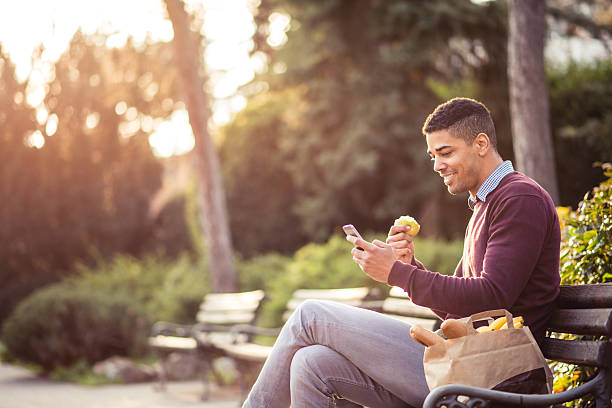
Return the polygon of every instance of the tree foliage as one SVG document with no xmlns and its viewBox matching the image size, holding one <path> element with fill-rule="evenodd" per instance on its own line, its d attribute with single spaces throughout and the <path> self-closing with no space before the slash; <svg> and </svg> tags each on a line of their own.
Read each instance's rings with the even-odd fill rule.
<svg viewBox="0 0 612 408">
<path fill-rule="evenodd" d="M 500 146 L 508 146 L 507 107 L 502 102 L 506 97 L 505 62 L 505 16 L 503 6 L 497 3 L 477 5 L 467 0 L 451 5 L 443 1 L 319 1 L 267 0 L 260 7 L 260 30 L 265 32 L 267 19 L 263 15 L 279 11 L 289 14 L 292 19 L 287 45 L 275 51 L 260 40 L 257 51 L 269 53 L 271 70 L 245 90 L 267 89 L 268 101 L 281 100 L 287 92 L 293 96 L 277 113 L 278 120 L 268 129 L 262 128 L 260 118 L 249 123 L 239 116 L 240 127 L 233 125 L 226 129 L 225 144 L 234 138 L 253 139 L 248 143 L 232 145 L 231 156 L 246 157 L 246 147 L 257 145 L 265 151 L 273 152 L 273 166 L 288 177 L 290 188 L 279 194 L 272 185 L 266 186 L 261 168 L 244 163 L 239 167 L 250 174 L 250 183 L 262 186 L 261 195 L 273 198 L 298 217 L 299 225 L 290 228 L 310 239 L 323 241 L 342 224 L 352 222 L 362 230 L 386 231 L 394 218 L 404 214 L 414 215 L 422 221 L 424 235 L 460 236 L 468 215 L 463 198 L 451 199 L 431 169 L 420 130 L 426 115 L 445 98 L 465 93 L 483 100 L 493 109 L 499 123 Z M 251 100 L 250 117 L 270 117 L 269 104 L 262 104 L 259 96 Z M 226 169 L 226 178 L 237 179 L 235 165 Z M 235 184 L 228 186 L 228 196 L 240 196 Z M 432 213 L 431 208 L 440 203 L 450 211 Z M 257 230 L 269 219 L 255 220 Z M 236 214 L 234 204 L 230 201 L 230 213 Z"/>
<path fill-rule="evenodd" d="M 307 242 L 300 224 L 300 220 L 292 208 L 296 201 L 297 188 L 287 167 L 284 142 L 293 113 L 285 107 L 299 104 L 299 96 L 293 88 L 284 92 L 258 95 L 223 131 L 223 141 L 220 147 L 220 158 L 223 165 L 224 183 L 228 193 L 227 198 L 230 211 L 230 225 L 236 248 L 243 256 L 251 256 L 255 254 L 275 251 L 290 252 Z"/>
<path fill-rule="evenodd" d="M 430 168 L 420 130 L 425 117 L 438 103 L 456 96 L 471 96 L 484 102 L 492 112 L 496 124 L 498 147 L 503 158 L 514 160 L 509 121 L 509 101 L 507 75 L 507 3 L 502 1 L 477 3 L 467 0 L 458 2 L 393 0 L 381 2 L 337 0 L 331 1 L 263 0 L 258 10 L 254 53 L 267 55 L 270 69 L 242 90 L 250 98 L 246 111 L 224 130 L 223 162 L 234 238 L 240 251 L 260 252 L 271 245 L 283 250 L 295 244 L 280 232 L 275 238 L 261 232 L 277 228 L 271 225 L 291 225 L 296 243 L 302 238 L 321 242 L 346 221 L 357 225 L 361 231 L 386 231 L 394 218 L 407 213 L 420 219 L 424 236 L 461 237 L 469 214 L 463 197 L 450 197 Z M 585 190 L 600 180 L 590 167 L 595 160 L 606 160 L 608 149 L 597 150 L 590 147 L 611 140 L 604 117 L 610 112 L 605 74 L 588 74 L 589 68 L 549 71 L 551 117 L 562 203 L 575 205 Z M 605 35 L 604 11 L 597 2 L 583 2 L 583 8 L 553 0 L 547 13 L 555 19 L 551 27 L 569 37 L 579 32 L 578 24 L 594 23 L 598 33 Z M 291 17 L 285 45 L 272 47 L 266 40 L 277 11 Z M 576 20 L 576 11 L 592 10 L 592 15 Z M 569 128 L 589 137 L 570 139 Z M 591 98 L 580 110 L 582 96 Z M 257 152 L 267 156 L 264 167 Z M 578 99 L 570 101 L 575 87 Z M 566 116 L 565 111 L 575 108 L 575 113 Z M 590 79 L 600 78 L 589 87 Z M 285 208 L 282 216 L 275 210 Z"/>
<path fill-rule="evenodd" d="M 562 204 L 575 207 L 583 199 L 584 193 L 591 186 L 597 185 L 603 180 L 601 171 L 592 164 L 596 162 L 604 162 L 612 160 L 612 85 L 612 62 L 606 61 L 587 65 L 573 63 L 566 67 L 555 67 L 550 69 L 548 73 L 551 104 L 551 125 L 555 142 L 557 160 L 556 164 Z"/>
<path fill-rule="evenodd" d="M 49 69 L 50 80 L 44 86 L 45 96 L 40 106 L 32 108 L 25 97 L 30 82 L 20 83 L 15 79 L 14 68 L 5 54 L 0 55 L 1 76 L 0 85 L 5 96 L 0 103 L 0 120 L 3 129 L 0 156 L 3 168 L 0 186 L 1 217 L 0 242 L 0 275 L 3 283 L 0 293 L 3 305 L 0 321 L 8 314 L 18 300 L 37 287 L 54 281 L 68 273 L 77 260 L 86 262 L 118 252 L 138 254 L 151 249 L 156 220 L 149 217 L 149 202 L 159 187 L 162 169 L 160 163 L 153 155 L 147 139 L 157 121 L 172 113 L 176 100 L 176 74 L 169 63 L 172 54 L 165 43 L 137 45 L 129 41 L 122 48 L 107 48 L 105 35 L 86 36 L 77 32 L 64 54 Z M 44 139 L 44 146 L 35 149 L 29 142 L 32 132 Z"/>
</svg>

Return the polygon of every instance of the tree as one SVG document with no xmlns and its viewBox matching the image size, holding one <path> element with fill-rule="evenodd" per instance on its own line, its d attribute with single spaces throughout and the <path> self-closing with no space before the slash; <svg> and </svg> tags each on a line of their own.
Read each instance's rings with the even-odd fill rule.
<svg viewBox="0 0 612 408">
<path fill-rule="evenodd" d="M 451 198 L 445 193 L 424 152 L 424 141 L 420 129 L 427 114 L 444 99 L 459 95 L 476 97 L 494 108 L 494 116 L 502 118 L 499 135 L 501 144 L 506 145 L 507 130 L 503 122 L 507 99 L 505 77 L 505 9 L 497 2 L 478 4 L 467 0 L 455 2 L 451 8 L 446 1 L 389 1 L 343 0 L 335 1 L 263 0 L 256 19 L 261 25 L 256 33 L 266 33 L 266 13 L 281 11 L 291 16 L 292 24 L 286 45 L 273 52 L 260 37 L 256 42 L 258 51 L 269 52 L 273 69 L 257 79 L 268 84 L 270 94 L 292 89 L 298 96 L 298 101 L 286 107 L 293 121 L 282 120 L 282 152 L 296 192 L 292 209 L 300 217 L 302 230 L 313 240 L 324 241 L 344 223 L 356 223 L 361 230 L 386 230 L 394 218 L 407 213 L 427 221 L 422 232 L 448 237 L 461 235 L 468 215 L 463 197 Z M 429 207 L 441 200 L 446 211 L 428 218 Z M 249 136 L 265 144 L 265 139 L 254 122 Z M 273 73 L 279 67 L 287 68 L 280 74 Z M 248 126 L 243 126 L 242 133 L 248 132 Z"/>
<path fill-rule="evenodd" d="M 406 212 L 422 220 L 423 234 L 446 238 L 462 236 L 469 213 L 463 197 L 450 197 L 433 172 L 424 152 L 420 131 L 424 118 L 438 103 L 456 96 L 469 96 L 483 101 L 493 113 L 501 156 L 514 161 L 510 123 L 508 83 L 508 13 L 506 1 L 476 2 L 469 0 L 454 1 L 451 7 L 446 0 L 391 0 L 374 2 L 366 0 L 262 0 L 255 18 L 254 52 L 267 54 L 270 69 L 242 89 L 249 101 L 246 110 L 223 131 L 222 154 L 230 214 L 241 214 L 231 219 L 232 232 L 245 240 L 235 247 L 250 254 L 259 243 L 258 236 L 266 235 L 271 249 L 274 239 L 282 240 L 284 220 L 297 215 L 298 224 L 290 227 L 310 240 L 325 241 L 344 222 L 355 223 L 361 230 L 386 231 L 392 219 Z M 565 176 L 562 190 L 571 185 L 572 194 L 586 191 L 594 182 L 575 174 L 575 163 L 581 161 L 587 168 L 594 160 L 605 160 L 606 151 L 598 141 L 606 141 L 608 124 L 606 76 L 597 80 L 597 90 L 587 78 L 577 81 L 582 89 L 579 103 L 574 86 L 564 86 L 552 107 L 558 174 Z M 564 6 L 548 13 L 567 22 L 568 35 L 575 35 L 576 24 L 589 22 L 594 32 L 607 36 L 604 1 L 569 2 L 558 0 Z M 285 45 L 272 47 L 267 38 L 276 11 L 292 17 Z M 283 239 L 282 251 L 290 251 L 291 240 Z M 590 141 L 588 150 L 577 137 L 582 135 Z M 277 209 L 285 209 L 282 216 L 268 217 Z M 281 175 L 285 178 L 284 190 L 279 191 Z M 564 73 L 554 82 L 567 83 Z M 597 14 L 584 11 L 587 3 Z M 558 135 L 565 139 L 561 146 Z"/>
<path fill-rule="evenodd" d="M 204 81 L 200 74 L 201 66 L 198 61 L 199 53 L 194 34 L 190 29 L 190 22 L 182 0 L 166 0 L 167 11 L 174 28 L 174 48 L 178 66 L 181 75 L 187 108 L 192 129 L 195 136 L 195 159 L 197 164 L 200 193 L 200 204 L 202 208 L 201 221 L 207 244 L 207 258 L 210 268 L 211 290 L 218 292 L 228 292 L 236 289 L 236 272 L 233 261 L 233 253 L 225 197 L 217 153 L 208 131 L 208 120 L 210 116 L 209 102 L 204 89 Z"/>
<path fill-rule="evenodd" d="M 550 123 L 548 94 L 544 63 L 544 44 L 546 32 L 545 14 L 546 10 L 546 2 L 541 0 L 509 0 L 508 67 L 512 132 L 517 169 L 532 177 L 548 191 L 555 203 L 559 203 L 559 196 Z"/>
<path fill-rule="evenodd" d="M 287 159 L 282 142 L 291 136 L 286 124 L 291 123 L 292 110 L 285 109 L 288 105 L 296 108 L 300 97 L 293 88 L 285 91 L 259 95 L 222 130 L 223 139 L 220 145 L 220 155 L 223 165 L 224 182 L 227 191 L 228 207 L 231 213 L 230 224 L 236 249 L 244 256 L 251 256 L 259 253 L 272 252 L 290 253 L 308 242 L 302 230 L 300 220 L 293 210 L 296 196 L 298 192 L 287 166 Z"/>
<path fill-rule="evenodd" d="M 19 300 L 41 286 L 61 279 L 74 271 L 75 262 L 89 264 L 117 253 L 123 253 L 137 256 L 152 248 L 152 237 L 156 236 L 156 220 L 149 217 L 149 204 L 160 185 L 162 168 L 147 142 L 155 122 L 169 116 L 173 112 L 178 93 L 177 74 L 170 62 L 172 58 L 171 45 L 164 43 L 133 44 L 130 40 L 121 48 L 106 48 L 107 37 L 101 34 L 87 35 L 76 33 L 64 54 L 55 62 L 49 65 L 49 81 L 45 86 L 46 93 L 40 105 L 32 108 L 27 101 L 28 80 L 23 84 L 16 81 L 13 66 L 8 58 L 0 53 L 0 88 L 5 96 L 0 103 L 2 180 L 0 184 L 0 280 L 3 284 L 0 290 L 0 321 L 8 314 Z M 35 55 L 34 64 L 48 64 Z M 37 137 L 37 147 L 32 146 L 32 134 Z"/>
<path fill-rule="evenodd" d="M 595 186 L 603 180 L 601 169 L 593 164 L 612 160 L 612 86 L 612 61 L 602 61 L 598 63 L 583 65 L 574 64 L 549 70 L 549 88 L 551 108 L 551 122 L 555 144 L 555 148 L 558 179 L 564 182 L 559 184 L 560 200 L 562 205 L 575 207 L 583 200 L 586 186 Z"/>
</svg>

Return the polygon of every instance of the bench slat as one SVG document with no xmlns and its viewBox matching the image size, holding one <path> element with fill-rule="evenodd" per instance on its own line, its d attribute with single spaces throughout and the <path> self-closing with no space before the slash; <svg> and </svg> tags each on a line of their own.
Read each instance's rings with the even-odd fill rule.
<svg viewBox="0 0 612 408">
<path fill-rule="evenodd" d="M 591 366 L 597 366 L 610 367 L 610 358 L 605 358 L 611 355 L 612 345 L 610 341 L 565 340 L 550 338 L 546 338 L 542 345 L 542 352 L 547 359 L 568 363 Z"/>
<path fill-rule="evenodd" d="M 338 301 L 362 300 L 369 294 L 370 289 L 366 287 L 358 287 L 356 288 L 324 289 L 300 289 L 295 291 L 292 296 L 292 299 L 300 299 L 304 300 L 309 299 L 326 299 Z"/>
<path fill-rule="evenodd" d="M 209 301 L 204 301 L 200 306 L 200 311 L 209 312 L 223 312 L 246 311 L 254 311 L 259 307 L 260 301 L 258 301 L 247 303 L 241 303 L 237 302 L 233 303 L 213 303 Z"/>
<path fill-rule="evenodd" d="M 612 307 L 612 283 L 603 283 L 601 284 L 577 285 L 561 285 L 560 292 L 557 302 L 559 308 L 608 308 Z"/>
<path fill-rule="evenodd" d="M 167 336 L 159 335 L 154 337 L 150 337 L 148 340 L 149 345 L 154 348 L 158 348 L 180 350 L 195 350 L 197 346 L 196 340 L 190 337 L 185 337 Z"/>
<path fill-rule="evenodd" d="M 428 308 L 417 305 L 407 298 L 394 298 L 390 297 L 385 299 L 382 306 L 382 312 L 385 313 L 401 315 L 406 316 L 410 316 L 433 319 L 438 319 L 438 316 L 436 315 Z"/>
<path fill-rule="evenodd" d="M 269 355 L 272 349 L 271 346 L 260 345 L 255 343 L 239 343 L 235 344 L 231 343 L 221 343 L 216 346 L 225 352 L 229 356 L 241 360 L 263 363 Z"/>
<path fill-rule="evenodd" d="M 395 286 L 392 286 L 389 292 L 389 296 L 391 297 L 408 298 L 409 298 L 405 290 L 399 287 Z"/>
<path fill-rule="evenodd" d="M 328 298 L 324 299 L 316 298 L 311 298 L 307 299 L 292 299 L 288 302 L 287 306 L 287 310 L 290 312 L 294 311 L 296 308 L 306 300 L 312 299 L 333 301 L 353 306 L 360 306 L 363 300 L 359 299 L 348 299 L 350 300 Z"/>
<path fill-rule="evenodd" d="M 206 323 L 211 324 L 224 325 L 247 324 L 252 323 L 256 316 L 254 312 L 225 312 L 215 313 L 204 311 L 200 311 L 197 316 L 197 321 L 200 323 Z"/>
<path fill-rule="evenodd" d="M 256 291 L 237 293 L 214 293 L 206 295 L 200 307 L 200 311 L 226 311 L 243 310 L 252 311 L 257 309 L 265 295 L 263 290 L 256 290 Z"/>
<path fill-rule="evenodd" d="M 384 315 L 401 321 L 402 321 L 411 325 L 418 325 L 424 328 L 432 331 L 436 331 L 436 325 L 437 321 L 429 318 L 423 318 L 406 316 L 400 315 L 386 314 Z"/>
<path fill-rule="evenodd" d="M 554 331 L 564 333 L 597 335 L 612 335 L 612 308 L 606 308 L 604 309 L 563 309 L 555 311 L 551 320 L 548 325 L 550 331 Z"/>
</svg>

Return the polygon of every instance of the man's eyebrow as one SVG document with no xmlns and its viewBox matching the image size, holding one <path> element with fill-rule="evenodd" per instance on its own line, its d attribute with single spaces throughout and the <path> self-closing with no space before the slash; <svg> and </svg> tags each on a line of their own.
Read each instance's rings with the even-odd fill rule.
<svg viewBox="0 0 612 408">
<path fill-rule="evenodd" d="M 443 145 L 443 146 L 435 148 L 435 152 L 439 152 L 445 149 L 453 147 L 449 145 Z M 427 154 L 431 156 L 432 154 L 430 150 L 428 148 L 427 153 Z"/>
</svg>

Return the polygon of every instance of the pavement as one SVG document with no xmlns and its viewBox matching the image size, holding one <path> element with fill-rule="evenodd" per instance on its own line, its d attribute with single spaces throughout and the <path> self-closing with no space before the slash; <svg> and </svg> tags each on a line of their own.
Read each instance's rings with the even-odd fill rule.
<svg viewBox="0 0 612 408">
<path fill-rule="evenodd" d="M 0 408 L 146 408 L 238 408 L 240 404 L 240 398 L 239 389 L 235 387 L 219 387 L 212 385 L 210 398 L 206 401 L 200 401 L 203 385 L 200 381 L 170 382 L 165 391 L 157 391 L 154 387 L 154 383 L 144 383 L 119 385 L 85 386 L 51 380 L 41 377 L 21 367 L 0 363 Z"/>
</svg>

